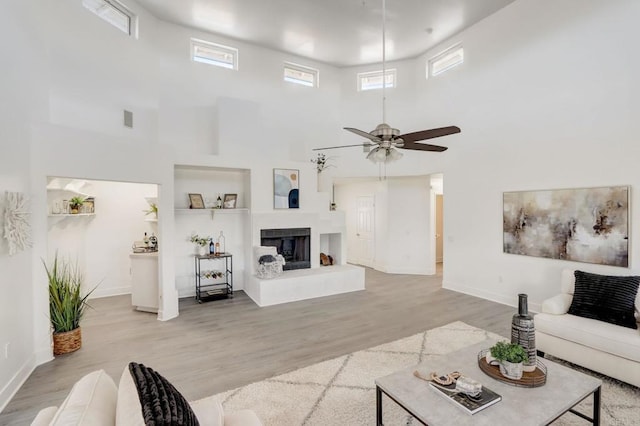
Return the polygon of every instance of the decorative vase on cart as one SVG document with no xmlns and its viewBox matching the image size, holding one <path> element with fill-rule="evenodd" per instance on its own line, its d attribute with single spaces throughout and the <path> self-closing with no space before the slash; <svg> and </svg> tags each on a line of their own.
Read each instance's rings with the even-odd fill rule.
<svg viewBox="0 0 640 426">
<path fill-rule="evenodd" d="M 528 311 L 527 294 L 519 294 L 518 313 L 513 316 L 511 332 L 511 342 L 521 345 L 527 352 L 528 356 L 528 360 L 524 362 L 523 370 L 526 372 L 533 372 L 536 368 L 535 328 L 533 316 L 529 315 Z"/>
</svg>

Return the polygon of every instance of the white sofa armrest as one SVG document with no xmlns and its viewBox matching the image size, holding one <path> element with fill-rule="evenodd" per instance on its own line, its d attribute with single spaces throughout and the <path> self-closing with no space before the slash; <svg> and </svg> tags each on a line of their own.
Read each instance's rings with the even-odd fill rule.
<svg viewBox="0 0 640 426">
<path fill-rule="evenodd" d="M 39 412 L 31 424 L 31 426 L 48 426 L 51 422 L 55 415 L 58 410 L 58 407 L 53 406 L 42 409 Z"/>
<path fill-rule="evenodd" d="M 195 414 L 201 426 L 263 426 L 256 414 L 250 410 L 240 410 L 226 413 L 218 399 L 214 395 L 195 401 L 189 403 Z"/>
<path fill-rule="evenodd" d="M 263 426 L 262 422 L 258 418 L 254 411 L 246 409 L 243 410 L 235 411 L 229 414 L 225 414 L 225 419 L 224 426 Z"/>
<path fill-rule="evenodd" d="M 190 401 L 189 403 L 201 426 L 222 426 L 225 424 L 224 417 L 224 411 L 222 405 L 216 397 L 211 396 L 195 401 Z"/>
<path fill-rule="evenodd" d="M 571 294 L 562 293 L 543 301 L 542 306 L 542 312 L 557 315 L 562 315 L 567 313 L 571 305 L 573 297 Z"/>
</svg>

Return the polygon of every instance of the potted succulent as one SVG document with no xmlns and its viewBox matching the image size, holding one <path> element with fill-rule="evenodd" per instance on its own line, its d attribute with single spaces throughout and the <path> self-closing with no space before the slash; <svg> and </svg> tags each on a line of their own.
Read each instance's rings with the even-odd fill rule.
<svg viewBox="0 0 640 426">
<path fill-rule="evenodd" d="M 190 237 L 190 242 L 194 243 L 196 246 L 196 254 L 204 255 L 208 254 L 209 251 L 207 246 L 211 241 L 211 237 L 200 237 L 200 236 L 196 234 L 192 234 Z"/>
<path fill-rule="evenodd" d="M 520 345 L 515 343 L 511 343 L 504 341 L 496 343 L 493 347 L 490 348 L 490 354 L 492 358 L 498 361 L 501 374 L 506 377 L 511 379 L 518 380 L 522 378 L 523 372 L 523 362 L 528 359 L 528 355 L 524 348 Z"/>
<path fill-rule="evenodd" d="M 81 196 L 72 197 L 69 201 L 70 212 L 73 214 L 78 214 L 79 212 L 80 207 L 82 206 L 84 202 L 84 198 L 80 197 Z"/>
<path fill-rule="evenodd" d="M 60 355 L 78 350 L 82 343 L 80 323 L 87 305 L 87 298 L 96 288 L 83 295 L 82 290 L 83 277 L 77 266 L 65 260 L 59 260 L 56 252 L 52 265 L 49 268 L 43 260 L 48 279 L 50 320 L 53 331 L 53 349 L 54 355 Z"/>
</svg>

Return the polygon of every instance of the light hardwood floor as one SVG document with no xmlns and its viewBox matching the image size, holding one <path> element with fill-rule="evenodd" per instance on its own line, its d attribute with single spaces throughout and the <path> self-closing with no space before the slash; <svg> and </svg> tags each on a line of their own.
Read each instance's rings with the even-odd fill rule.
<svg viewBox="0 0 640 426">
<path fill-rule="evenodd" d="M 124 368 L 130 361 L 142 362 L 166 376 L 190 401 L 355 351 L 404 337 L 458 320 L 508 337 L 514 308 L 474 297 L 442 289 L 441 274 L 434 276 L 393 275 L 366 269 L 366 291 L 357 292 L 261 308 L 241 291 L 233 299 L 197 304 L 191 299 L 181 299 L 179 318 L 165 322 L 156 321 L 156 315 L 132 311 L 129 295 L 92 300 L 93 310 L 89 310 L 83 322 L 83 347 L 75 353 L 58 357 L 53 361 L 38 367 L 0 415 L 0 425 L 28 425 L 41 408 L 60 404 L 76 380 L 94 369 L 105 369 L 117 383 Z"/>
</svg>

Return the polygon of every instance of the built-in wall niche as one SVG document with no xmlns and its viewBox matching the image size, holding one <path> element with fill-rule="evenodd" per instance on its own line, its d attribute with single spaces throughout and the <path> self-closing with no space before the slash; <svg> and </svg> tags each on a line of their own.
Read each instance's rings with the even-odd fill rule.
<svg viewBox="0 0 640 426">
<path fill-rule="evenodd" d="M 325 234 L 320 234 L 319 237 L 320 253 L 333 257 L 333 265 L 338 265 L 342 264 L 342 233 L 327 233 Z"/>
<path fill-rule="evenodd" d="M 245 267 L 247 251 L 251 246 L 251 234 L 250 229 L 251 217 L 249 213 L 250 203 L 250 170 L 186 165 L 176 165 L 174 169 L 174 198 L 175 220 L 173 247 L 175 267 L 175 282 L 180 297 L 189 297 L 195 295 L 194 255 L 196 247 L 190 240 L 191 234 L 206 238 L 213 238 L 215 242 L 222 231 L 225 241 L 225 251 L 233 254 L 233 279 L 234 291 L 243 289 Z M 223 200 L 225 194 L 237 194 L 236 209 L 212 209 L 219 195 Z M 205 209 L 189 209 L 189 193 L 201 195 L 205 205 Z"/>
<path fill-rule="evenodd" d="M 189 209 L 190 203 L 189 194 L 200 194 L 203 199 L 205 208 L 215 208 L 217 197 L 224 199 L 225 194 L 237 194 L 236 208 L 241 209 L 251 208 L 249 195 L 250 181 L 250 171 L 246 169 L 237 169 L 199 166 L 177 165 L 174 170 L 174 208 L 179 209 Z"/>
</svg>

